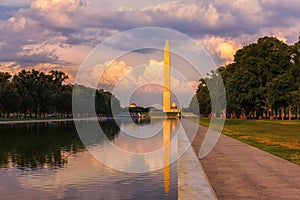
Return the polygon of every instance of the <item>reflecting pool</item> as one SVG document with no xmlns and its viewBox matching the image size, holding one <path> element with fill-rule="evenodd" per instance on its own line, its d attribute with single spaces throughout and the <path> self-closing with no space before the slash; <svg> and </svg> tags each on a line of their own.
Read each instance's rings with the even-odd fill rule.
<svg viewBox="0 0 300 200">
<path fill-rule="evenodd" d="M 20 124 L 4 124 L 0 125 L 0 199 L 119 199 L 177 199 L 177 163 L 167 166 L 162 169 L 145 173 L 127 173 L 115 170 L 106 166 L 93 157 L 87 150 L 81 141 L 77 133 L 73 122 L 69 121 L 63 122 L 24 123 Z M 145 130 L 143 127 L 147 126 L 154 130 L 162 123 L 161 119 L 136 122 L 129 119 L 121 120 L 99 122 L 102 129 L 109 140 L 119 147 L 134 152 L 144 152 L 153 151 L 165 145 L 176 133 L 177 124 L 176 120 L 165 122 L 169 125 L 168 128 L 162 128 L 155 134 L 145 140 Z M 169 164 L 172 149 L 165 149 L 163 161 Z M 104 148 L 107 141 L 98 141 L 91 145 L 95 148 Z M 150 169 L 156 161 L 147 160 Z M 114 158 L 115 155 L 106 151 L 108 157 Z M 131 164 L 129 160 L 127 164 L 122 160 L 119 165 Z M 88 126 L 90 121 L 83 121 L 79 123 L 84 123 Z M 170 132 L 169 136 L 165 134 L 166 132 Z M 137 134 L 142 140 L 136 138 Z"/>
</svg>

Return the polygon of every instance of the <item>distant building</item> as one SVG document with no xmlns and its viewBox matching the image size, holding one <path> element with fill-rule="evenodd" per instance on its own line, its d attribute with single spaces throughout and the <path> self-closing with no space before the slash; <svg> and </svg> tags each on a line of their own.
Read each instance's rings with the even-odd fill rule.
<svg viewBox="0 0 300 200">
<path fill-rule="evenodd" d="M 147 107 L 146 108 L 144 107 L 138 106 L 134 103 L 131 103 L 129 107 L 129 112 L 131 116 L 139 116 L 144 115 L 144 116 L 149 114 L 149 109 L 151 108 Z"/>
<path fill-rule="evenodd" d="M 136 108 L 138 106 L 134 103 L 131 103 L 129 107 L 130 108 Z"/>
<path fill-rule="evenodd" d="M 177 109 L 177 106 L 175 102 L 173 102 L 171 106 L 171 109 Z"/>
</svg>

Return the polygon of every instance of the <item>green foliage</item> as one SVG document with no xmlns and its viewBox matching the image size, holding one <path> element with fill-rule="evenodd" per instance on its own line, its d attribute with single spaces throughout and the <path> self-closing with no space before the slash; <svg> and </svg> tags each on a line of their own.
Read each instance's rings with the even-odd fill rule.
<svg viewBox="0 0 300 200">
<path fill-rule="evenodd" d="M 258 118 L 276 116 L 280 112 L 285 115 L 285 107 L 289 108 L 289 116 L 293 111 L 297 116 L 300 105 L 300 40 L 295 44 L 290 46 L 274 37 L 265 37 L 257 39 L 257 42 L 246 46 L 236 52 L 234 56 L 234 62 L 229 64 L 214 71 L 207 77 L 201 80 L 196 94 L 200 110 L 204 108 L 209 109 L 210 100 L 206 98 L 216 99 L 215 104 L 219 102 L 218 93 L 222 92 L 219 88 L 209 88 L 210 95 L 203 89 L 202 82 L 210 83 L 206 85 L 214 85 L 218 80 L 218 75 L 222 76 L 226 90 L 227 106 L 227 116 L 233 117 L 254 118 Z M 212 112 L 217 112 L 221 109 L 211 109 L 211 111 L 205 110 L 205 113 Z M 190 106 L 195 106 L 195 100 L 193 99 Z M 224 105 L 218 105 L 217 108 L 222 108 Z"/>
<path fill-rule="evenodd" d="M 52 70 L 47 74 L 34 70 L 29 71 L 23 70 L 12 77 L 9 73 L 0 72 L 0 114 L 7 117 L 9 117 L 9 113 L 15 113 L 18 118 L 21 114 L 25 117 L 36 117 L 47 114 L 55 113 L 58 117 L 62 116 L 66 117 L 72 115 L 72 95 L 74 86 L 70 84 L 68 86 L 63 82 L 69 78 L 64 72 Z M 90 100 L 95 99 L 96 114 L 112 115 L 111 106 L 112 104 L 114 107 L 116 112 L 120 112 L 120 102 L 109 92 L 97 89 L 88 88 L 84 86 L 77 86 L 74 95 L 78 95 L 80 100 L 79 105 L 81 112 L 76 114 L 85 115 L 87 106 L 91 104 Z"/>
<path fill-rule="evenodd" d="M 199 115 L 206 116 L 210 115 L 212 112 L 218 114 L 220 114 L 222 110 L 226 107 L 226 95 L 224 90 L 223 81 L 221 75 L 221 71 L 217 70 L 218 71 L 213 71 L 208 75 L 210 76 L 203 79 L 200 79 L 199 82 L 198 88 L 194 97 L 193 97 L 187 110 L 188 111 L 192 112 Z"/>
<path fill-rule="evenodd" d="M 110 92 L 109 92 L 101 89 L 96 91 L 96 98 L 95 96 L 96 102 L 96 113 L 98 114 L 102 114 L 111 116 L 112 114 L 113 109 L 115 109 L 114 111 L 118 113 L 121 112 L 120 103 L 120 101 L 113 96 Z"/>
<path fill-rule="evenodd" d="M 204 79 L 200 79 L 198 87 L 197 92 L 193 97 L 190 103 L 188 110 L 189 111 L 199 115 L 200 114 L 207 116 L 209 113 L 210 115 L 211 108 L 211 104 L 209 96 L 208 88 L 206 84 Z"/>
</svg>

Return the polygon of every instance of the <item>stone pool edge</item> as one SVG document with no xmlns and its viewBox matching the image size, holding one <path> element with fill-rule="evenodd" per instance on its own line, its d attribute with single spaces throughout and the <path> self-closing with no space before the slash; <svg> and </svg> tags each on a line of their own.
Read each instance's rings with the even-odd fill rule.
<svg viewBox="0 0 300 200">
<path fill-rule="evenodd" d="M 189 146 L 189 147 L 178 160 L 178 200 L 202 199 L 216 200 L 218 199 L 210 183 L 200 162 L 196 154 L 191 145 L 189 140 L 185 134 L 183 130 L 178 133 L 178 152 L 183 152 L 185 147 Z"/>
</svg>

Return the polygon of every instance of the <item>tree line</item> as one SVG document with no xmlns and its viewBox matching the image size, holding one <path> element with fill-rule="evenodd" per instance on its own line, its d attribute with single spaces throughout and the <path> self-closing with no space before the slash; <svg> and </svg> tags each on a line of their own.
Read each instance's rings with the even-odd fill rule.
<svg viewBox="0 0 300 200">
<path fill-rule="evenodd" d="M 22 117 L 26 118 L 39 117 L 46 117 L 50 114 L 59 117 L 65 117 L 72 116 L 72 97 L 74 85 L 70 84 L 63 84 L 69 78 L 63 71 L 52 70 L 47 73 L 41 72 L 34 69 L 30 71 L 24 70 L 13 76 L 7 72 L 0 72 L 0 117 L 15 117 L 17 118 Z M 104 115 L 108 116 L 112 114 L 111 105 L 112 101 L 116 109 L 120 108 L 120 102 L 110 92 L 99 89 L 94 89 L 83 86 L 76 87 L 81 89 L 74 95 L 78 95 L 86 99 L 90 99 L 86 95 L 93 95 L 95 101 L 96 113 L 99 115 Z M 85 116 L 86 114 L 84 110 L 80 113 L 75 113 L 79 116 Z M 86 104 L 84 101 L 82 107 Z"/>
<path fill-rule="evenodd" d="M 197 113 L 197 112 L 205 116 L 209 116 L 213 115 L 234 118 L 242 118 L 247 119 L 252 118 L 259 119 L 263 118 L 268 119 L 290 119 L 299 117 L 300 101 L 300 36 L 298 41 L 292 45 L 287 44 L 274 37 L 266 37 L 258 38 L 257 42 L 247 45 L 240 49 L 235 53 L 233 62 L 224 66 L 219 67 L 217 70 L 213 71 L 206 77 L 200 79 L 197 91 L 190 103 L 188 110 Z M 225 88 L 227 104 L 226 109 L 221 109 L 211 113 L 211 103 L 210 92 L 206 83 L 210 83 L 222 76 Z"/>
</svg>

